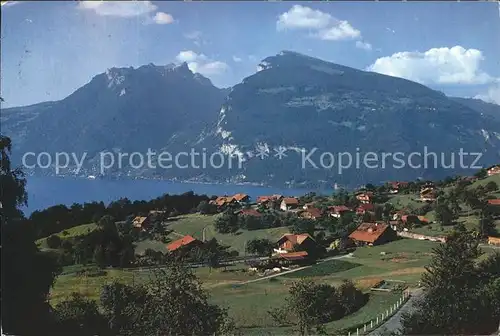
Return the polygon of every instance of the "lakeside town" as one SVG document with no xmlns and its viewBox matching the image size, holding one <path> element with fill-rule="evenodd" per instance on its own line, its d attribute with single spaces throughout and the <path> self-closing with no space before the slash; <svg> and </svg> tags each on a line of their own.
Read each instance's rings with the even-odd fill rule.
<svg viewBox="0 0 500 336">
<path fill-rule="evenodd" d="M 425 274 L 437 247 L 459 232 L 476 241 L 482 254 L 494 259 L 500 247 L 500 166 L 494 166 L 467 177 L 451 177 L 441 181 L 392 181 L 379 186 L 369 184 L 353 192 L 340 190 L 329 196 L 311 193 L 300 196 L 262 195 L 254 200 L 244 193 L 209 197 L 186 193 L 182 195 L 165 195 L 149 202 L 121 199 L 107 205 L 96 202 L 68 207 L 56 206 L 43 211 L 35 211 L 27 221 L 42 223 L 59 223 L 41 228 L 36 243 L 41 250 L 53 254 L 63 267 L 49 294 L 49 301 L 57 307 L 77 296 L 91 300 L 99 299 L 101 287 L 107 283 L 140 284 L 157 271 L 163 269 L 176 260 L 186 264 L 198 277 L 214 301 L 226 308 L 237 329 L 244 334 L 286 333 L 294 331 L 294 317 L 276 301 L 298 278 L 350 289 L 361 296 L 352 303 L 354 308 L 322 323 L 330 333 L 346 335 L 375 333 L 388 327 L 392 333 L 403 327 L 399 310 L 409 310 L 423 294 L 421 276 Z M 74 219 L 82 216 L 81 221 L 87 221 L 91 214 L 95 221 L 79 225 Z"/>
</svg>

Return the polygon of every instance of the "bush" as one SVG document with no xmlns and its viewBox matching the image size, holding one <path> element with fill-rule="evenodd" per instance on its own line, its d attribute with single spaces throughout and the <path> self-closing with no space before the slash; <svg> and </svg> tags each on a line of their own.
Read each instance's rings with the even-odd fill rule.
<svg viewBox="0 0 500 336">
<path fill-rule="evenodd" d="M 49 248 L 56 249 L 60 247 L 62 241 L 60 237 L 56 235 L 52 235 L 48 237 L 46 241 Z"/>
</svg>

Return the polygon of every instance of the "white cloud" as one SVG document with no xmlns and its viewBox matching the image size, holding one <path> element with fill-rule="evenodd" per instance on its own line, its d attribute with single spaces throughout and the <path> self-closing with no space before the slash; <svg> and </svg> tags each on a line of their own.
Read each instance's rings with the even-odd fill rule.
<svg viewBox="0 0 500 336">
<path fill-rule="evenodd" d="M 242 58 L 235 56 L 231 57 L 233 58 L 233 61 L 239 63 L 237 62 L 242 62 Z"/>
<path fill-rule="evenodd" d="M 131 17 L 140 16 L 148 13 L 153 12 L 158 8 L 150 1 L 80 1 L 78 6 L 82 9 L 91 10 L 95 11 L 96 14 L 103 16 L 114 16 L 127 18 Z"/>
<path fill-rule="evenodd" d="M 157 12 L 153 18 L 153 21 L 158 24 L 169 24 L 174 22 L 173 16 L 169 14 L 164 12 Z"/>
<path fill-rule="evenodd" d="M 207 40 L 206 42 L 202 37 L 202 35 L 203 35 L 201 31 L 191 31 L 193 32 L 186 33 L 185 32 L 184 37 L 190 40 L 197 46 L 203 45 L 207 44 Z"/>
<path fill-rule="evenodd" d="M 330 14 L 301 5 L 293 5 L 291 9 L 279 16 L 276 25 L 277 31 L 294 30 L 303 30 L 308 31 L 310 36 L 319 39 L 329 41 L 352 40 L 361 40 L 362 36 L 361 32 L 350 24 L 348 21 L 337 19 Z"/>
<path fill-rule="evenodd" d="M 483 100 L 490 103 L 494 103 L 500 105 L 500 85 L 496 85 L 489 88 L 487 92 L 482 94 L 476 95 L 474 98 Z"/>
<path fill-rule="evenodd" d="M 330 24 L 333 18 L 330 14 L 322 12 L 318 10 L 314 10 L 308 7 L 303 6 L 299 5 L 294 5 L 288 12 L 282 13 L 279 17 L 277 24 L 277 30 L 296 29 L 322 29 L 327 28 Z"/>
<path fill-rule="evenodd" d="M 356 47 L 362 49 L 367 50 L 369 50 L 367 51 L 372 50 L 372 45 L 369 43 L 361 41 L 356 41 Z"/>
<path fill-rule="evenodd" d="M 480 63 L 484 58 L 481 51 L 476 49 L 466 49 L 461 46 L 456 46 L 451 48 L 443 47 L 430 49 L 424 52 L 399 52 L 389 56 L 378 58 L 372 65 L 368 67 L 368 70 L 392 76 L 405 78 L 411 80 L 422 83 L 453 84 L 483 84 L 498 81 L 480 69 Z"/>
<path fill-rule="evenodd" d="M 355 39 L 361 37 L 361 32 L 353 27 L 346 21 L 340 21 L 333 26 L 325 29 L 320 30 L 317 34 L 318 37 L 323 40 L 327 40 L 334 41 Z"/>
<path fill-rule="evenodd" d="M 220 74 L 228 70 L 229 66 L 224 62 L 211 59 L 203 54 L 197 54 L 196 52 L 189 50 L 181 51 L 176 57 L 177 61 L 182 62 L 186 62 L 191 71 L 207 76 Z"/>
</svg>

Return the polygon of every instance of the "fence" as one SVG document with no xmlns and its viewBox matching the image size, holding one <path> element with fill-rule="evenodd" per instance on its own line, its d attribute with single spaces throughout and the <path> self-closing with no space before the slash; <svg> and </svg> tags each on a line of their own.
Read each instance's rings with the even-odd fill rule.
<svg viewBox="0 0 500 336">
<path fill-rule="evenodd" d="M 413 233 L 404 231 L 398 231 L 397 234 L 398 236 L 406 238 L 422 240 L 437 241 L 444 243 L 446 242 L 446 237 L 428 236 L 420 234 Z"/>
<path fill-rule="evenodd" d="M 394 304 L 380 314 L 379 314 L 373 319 L 367 322 L 360 325 L 359 326 L 348 331 L 348 336 L 354 336 L 365 335 L 369 332 L 374 330 L 382 325 L 400 309 L 407 301 L 411 295 L 409 291 L 403 291 L 401 298 Z"/>
</svg>

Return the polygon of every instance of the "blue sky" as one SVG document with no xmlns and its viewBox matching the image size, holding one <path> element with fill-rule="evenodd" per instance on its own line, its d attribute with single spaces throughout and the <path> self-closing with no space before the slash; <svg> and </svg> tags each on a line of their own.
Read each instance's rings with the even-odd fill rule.
<svg viewBox="0 0 500 336">
<path fill-rule="evenodd" d="M 254 73 L 260 60 L 284 50 L 291 50 L 341 64 L 414 80 L 451 95 L 480 98 L 500 104 L 500 8 L 498 3 L 488 2 L 325 2 L 157 2 L 43 2 L 9 3 L 2 5 L 1 95 L 5 100 L 3 107 L 25 105 L 45 101 L 62 99 L 110 67 L 138 66 L 150 63 L 161 65 L 176 62 L 187 61 L 191 69 L 207 76 L 218 86 L 231 86 Z"/>
</svg>

